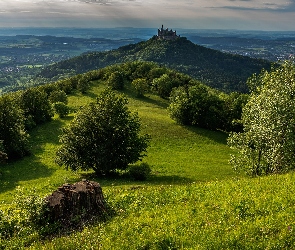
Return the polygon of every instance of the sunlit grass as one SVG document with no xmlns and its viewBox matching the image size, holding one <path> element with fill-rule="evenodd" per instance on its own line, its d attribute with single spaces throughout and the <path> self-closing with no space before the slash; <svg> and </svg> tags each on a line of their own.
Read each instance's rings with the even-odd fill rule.
<svg viewBox="0 0 295 250">
<path fill-rule="evenodd" d="M 124 92 L 129 99 L 129 107 L 132 112 L 137 112 L 141 119 L 142 123 L 142 133 L 146 133 L 150 134 L 152 138 L 150 147 L 148 149 L 147 156 L 142 160 L 151 166 L 153 171 L 153 177 L 149 179 L 149 184 L 162 184 L 185 183 L 197 181 L 208 181 L 218 179 L 230 178 L 236 175 L 228 164 L 230 150 L 226 145 L 226 133 L 209 131 L 203 129 L 181 126 L 177 124 L 170 118 L 167 110 L 168 102 L 154 95 L 149 95 L 140 99 L 134 97 L 128 89 Z M 56 165 L 54 161 L 56 151 L 59 144 L 58 137 L 61 127 L 66 125 L 73 117 L 76 113 L 72 113 L 65 119 L 54 118 L 52 122 L 42 125 L 32 131 L 30 139 L 32 155 L 21 161 L 9 164 L 1 168 L 2 175 L 0 178 L 0 202 L 9 203 L 13 199 L 16 186 L 20 186 L 27 190 L 35 189 L 42 195 L 50 193 L 60 185 L 65 182 L 78 181 L 81 177 L 80 173 L 74 173 L 66 170 Z M 94 100 L 100 92 L 105 86 L 101 83 L 93 86 L 91 91 L 85 95 L 77 93 L 69 97 L 69 105 L 75 112 L 80 107 Z M 115 184 L 123 184 L 131 185 L 130 180 L 117 180 L 96 179 L 106 185 Z"/>
<path fill-rule="evenodd" d="M 251 192 L 251 188 L 261 182 L 269 183 L 267 178 L 249 180 L 237 175 L 231 168 L 228 162 L 231 151 L 226 144 L 227 133 L 210 131 L 198 128 L 181 126 L 170 118 L 167 109 L 168 101 L 150 94 L 143 98 L 136 98 L 128 87 L 124 92 L 129 100 L 129 107 L 132 112 L 137 112 L 142 122 L 142 133 L 147 133 L 151 135 L 151 144 L 143 161 L 149 164 L 152 169 L 152 176 L 145 182 L 137 182 L 119 177 L 107 178 L 100 178 L 93 176 L 91 172 L 72 172 L 56 165 L 54 160 L 56 151 L 59 145 L 58 137 L 61 132 L 60 129 L 71 121 L 79 107 L 93 101 L 105 86 L 100 82 L 93 86 L 91 91 L 84 95 L 77 93 L 69 97 L 69 105 L 72 109 L 72 113 L 64 119 L 54 117 L 53 121 L 36 128 L 31 134 L 30 142 L 32 155 L 20 161 L 1 167 L 0 188 L 0 208 L 7 208 L 16 195 L 18 186 L 26 193 L 35 190 L 42 197 L 51 193 L 59 186 L 66 182 L 72 183 L 85 178 L 97 181 L 101 184 L 109 205 L 115 210 L 116 214 L 110 221 L 90 226 L 82 231 L 73 233 L 67 236 L 54 238 L 43 242 L 35 232 L 26 238 L 15 237 L 5 243 L 8 249 L 33 244 L 31 249 L 101 249 L 159 249 L 218 249 L 226 239 L 231 247 L 234 240 L 240 240 L 250 232 L 250 217 L 241 222 L 237 217 L 238 211 L 235 204 L 245 201 L 250 205 L 249 211 L 257 211 L 251 206 L 264 201 L 259 198 L 265 188 L 269 189 L 270 185 L 260 187 Z M 287 190 L 292 188 L 293 174 L 271 179 L 277 190 L 281 181 L 286 182 L 285 177 L 289 180 L 289 188 L 281 192 L 281 197 L 286 197 Z M 260 229 L 259 221 L 262 217 L 256 216 L 254 221 Z M 262 222 L 266 224 L 269 217 L 267 212 Z M 293 217 L 288 218 L 286 213 L 282 218 L 289 222 Z M 264 202 L 262 208 L 272 210 Z M 274 197 L 267 195 L 263 199 L 270 200 Z M 283 231 L 281 223 L 278 231 Z M 251 203 L 251 199 L 255 199 L 255 203 Z M 286 233 L 279 237 L 286 237 Z M 287 211 L 292 211 L 290 206 Z"/>
<path fill-rule="evenodd" d="M 204 183 L 197 183 L 182 185 L 162 185 L 158 186 L 146 185 L 123 187 L 110 187 L 104 190 L 110 205 L 116 210 L 117 214 L 111 221 L 86 228 L 80 232 L 76 232 L 68 236 L 36 243 L 29 249 L 131 249 L 250 249 L 294 249 L 295 237 L 294 229 L 295 213 L 295 199 L 293 194 L 295 190 L 295 174 L 291 174 L 250 179 L 243 179 L 215 181 Z"/>
</svg>

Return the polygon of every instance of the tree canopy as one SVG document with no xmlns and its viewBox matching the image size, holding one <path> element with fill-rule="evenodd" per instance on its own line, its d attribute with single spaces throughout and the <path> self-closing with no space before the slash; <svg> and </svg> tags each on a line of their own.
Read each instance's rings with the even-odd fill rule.
<svg viewBox="0 0 295 250">
<path fill-rule="evenodd" d="M 64 165 L 68 168 L 74 170 L 80 169 L 84 170 L 93 169 L 98 175 L 103 174 L 107 174 L 117 169 L 125 170 L 129 164 L 134 163 L 142 158 L 148 146 L 149 140 L 149 135 L 140 135 L 140 130 L 141 124 L 138 115 L 129 111 L 127 105 L 128 102 L 126 98 L 120 95 L 116 95 L 112 90 L 106 89 L 100 95 L 96 101 L 84 106 L 73 120 L 67 127 L 63 128 L 63 132 L 60 138 L 61 146 L 57 152 L 56 162 L 60 165 Z"/>
<path fill-rule="evenodd" d="M 265 71 L 249 79 L 248 83 L 252 91 L 248 102 L 244 108 L 242 114 L 243 132 L 231 134 L 228 141 L 230 146 L 238 150 L 238 154 L 231 157 L 231 161 L 235 169 L 244 169 L 248 174 L 257 175 L 282 172 L 290 169 L 294 169 L 295 165 L 295 67 L 293 62 L 287 62 L 278 68 L 273 69 L 269 72 Z"/>
<path fill-rule="evenodd" d="M 19 159 L 28 154 L 29 150 L 28 149 L 28 135 L 25 130 L 23 113 L 17 104 L 12 94 L 7 94 L 0 97 L 0 152 L 2 156 L 1 158 L 15 159 Z"/>
</svg>

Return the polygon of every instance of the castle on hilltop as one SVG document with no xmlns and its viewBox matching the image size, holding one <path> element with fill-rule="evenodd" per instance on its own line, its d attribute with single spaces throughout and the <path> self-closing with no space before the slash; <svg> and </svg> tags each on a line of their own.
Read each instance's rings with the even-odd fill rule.
<svg viewBox="0 0 295 250">
<path fill-rule="evenodd" d="M 164 29 L 163 24 L 161 28 L 162 29 L 158 29 L 158 33 L 157 37 L 158 39 L 169 40 L 174 40 L 178 38 L 180 37 L 178 35 L 177 37 L 176 31 L 170 30 L 167 29 L 169 28 Z"/>
</svg>

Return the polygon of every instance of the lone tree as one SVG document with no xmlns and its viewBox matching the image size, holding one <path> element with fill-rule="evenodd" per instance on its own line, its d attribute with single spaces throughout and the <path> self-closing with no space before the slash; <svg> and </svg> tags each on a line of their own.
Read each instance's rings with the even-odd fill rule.
<svg viewBox="0 0 295 250">
<path fill-rule="evenodd" d="M 126 98 L 122 96 L 117 95 L 112 91 L 107 89 L 100 94 L 97 100 L 82 108 L 70 124 L 62 130 L 62 134 L 60 137 L 61 146 L 57 152 L 56 162 L 60 165 L 64 165 L 72 170 L 82 169 L 83 170 L 93 169 L 97 175 L 107 174 L 117 169 L 125 170 L 129 164 L 134 163 L 142 158 L 148 146 L 150 138 L 148 135 L 139 135 L 141 123 L 137 114 L 131 113 L 126 106 L 128 102 Z"/>
<path fill-rule="evenodd" d="M 238 154 L 232 156 L 231 161 L 235 169 L 242 169 L 252 175 L 258 175 L 281 172 L 295 168 L 295 65 L 291 61 L 286 63 L 270 72 L 265 71 L 259 75 L 249 79 L 248 84 L 251 90 L 251 94 L 248 102 L 244 108 L 242 113 L 243 133 L 234 133 L 230 135 L 228 142 L 230 146 L 238 150 Z"/>
</svg>

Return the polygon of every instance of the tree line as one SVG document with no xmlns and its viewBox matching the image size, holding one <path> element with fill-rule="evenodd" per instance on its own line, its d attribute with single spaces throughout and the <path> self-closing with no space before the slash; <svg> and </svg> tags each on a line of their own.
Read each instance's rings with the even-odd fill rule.
<svg viewBox="0 0 295 250">
<path fill-rule="evenodd" d="M 239 122 L 232 123 L 233 120 L 238 121 L 241 115 L 241 110 L 247 99 L 247 95 L 235 93 L 227 94 L 213 89 L 207 86 L 187 75 L 152 62 L 146 62 L 134 61 L 115 65 L 92 71 L 55 82 L 10 93 L 0 96 L 0 124 L 1 158 L 11 160 L 21 158 L 29 154 L 28 142 L 30 130 L 42 123 L 50 121 L 55 113 L 62 117 L 69 113 L 69 109 L 67 106 L 67 95 L 75 91 L 79 91 L 84 94 L 89 88 L 92 81 L 97 80 L 103 81 L 113 90 L 123 90 L 127 85 L 130 86 L 137 96 L 141 97 L 150 92 L 158 95 L 170 101 L 169 111 L 172 118 L 176 120 L 179 124 L 198 126 L 214 130 L 217 129 L 229 131 L 241 129 Z"/>
<path fill-rule="evenodd" d="M 293 168 L 295 146 L 294 141 L 295 128 L 294 124 L 295 69 L 294 62 L 287 62 L 278 67 L 274 67 L 269 71 L 265 70 L 248 79 L 247 83 L 251 91 L 250 95 L 233 92 L 229 94 L 211 88 L 189 76 L 152 62 L 134 61 L 110 66 L 49 84 L 7 94 L 0 97 L 0 158 L 1 163 L 7 159 L 18 159 L 29 154 L 28 143 L 28 132 L 39 124 L 50 121 L 55 112 L 61 116 L 67 115 L 69 111 L 67 107 L 67 94 L 77 91 L 84 93 L 88 90 L 92 81 L 97 80 L 104 82 L 113 91 L 119 91 L 127 87 L 132 89 L 139 98 L 144 96 L 148 93 L 152 93 L 169 100 L 169 111 L 171 118 L 183 125 L 197 126 L 213 130 L 220 130 L 230 132 L 228 143 L 231 147 L 237 149 L 237 153 L 232 157 L 231 161 L 235 169 L 243 170 L 252 175 L 257 175 L 281 172 Z M 75 126 L 82 127 L 79 122 L 83 117 L 88 120 L 95 119 L 90 128 L 98 127 L 95 118 L 99 116 L 104 108 L 103 103 L 111 108 L 103 114 L 104 118 L 116 108 L 115 117 L 126 112 L 126 106 L 127 102 L 125 97 L 118 97 L 112 92 L 105 92 L 96 101 L 81 109 L 79 119 L 73 121 L 72 127 L 64 129 L 64 134 L 60 141 L 67 145 L 67 137 Z M 148 145 L 148 137 L 135 137 L 128 142 L 137 141 L 140 146 L 135 146 L 140 151 L 131 153 L 137 157 L 128 156 L 131 162 L 140 158 Z M 130 128 L 136 123 L 132 130 L 139 132 L 140 126 L 136 116 L 128 116 L 119 131 L 124 131 L 124 126 L 131 121 Z M 59 151 L 59 163 L 70 161 L 63 157 L 70 155 L 67 146 Z M 119 163 L 125 169 L 128 163 Z M 122 134 L 118 137 L 127 137 L 131 135 Z M 110 105 L 117 103 L 120 108 Z M 99 166 L 97 172 L 102 171 Z M 108 104 L 105 99 L 111 100 Z M 119 165 L 115 162 L 112 166 Z M 89 155 L 88 159 L 94 159 Z M 117 120 L 114 124 L 121 122 Z M 105 125 L 102 130 L 107 129 Z M 112 126 L 116 131 L 116 126 Z M 124 155 L 121 151 L 120 155 Z"/>
<path fill-rule="evenodd" d="M 89 86 L 89 82 L 95 79 L 95 75 L 92 71 L 84 75 L 79 75 L 63 80 L 57 82 L 35 87 L 31 87 L 26 89 L 8 93 L 0 96 L 0 157 L 3 161 L 4 159 L 13 160 L 22 158 L 30 153 L 28 145 L 29 133 L 31 130 L 42 123 L 49 122 L 55 113 L 62 117 L 69 113 L 69 109 L 67 105 L 67 95 L 75 91 L 80 91 L 84 93 Z"/>
</svg>

